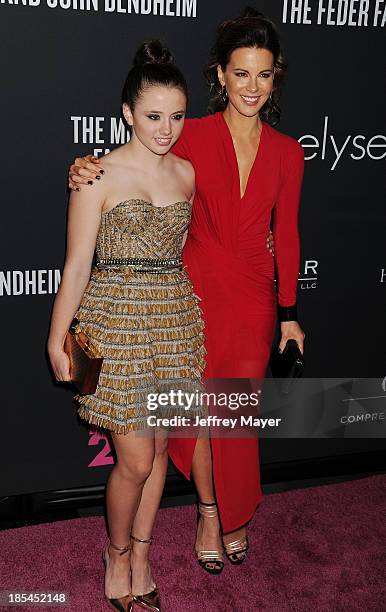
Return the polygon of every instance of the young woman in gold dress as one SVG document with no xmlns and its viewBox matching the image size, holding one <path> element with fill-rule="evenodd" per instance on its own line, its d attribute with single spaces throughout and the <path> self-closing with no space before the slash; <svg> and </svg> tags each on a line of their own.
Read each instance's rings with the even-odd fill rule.
<svg viewBox="0 0 386 612">
<path fill-rule="evenodd" d="M 115 610 L 131 610 L 134 602 L 150 610 L 160 611 L 160 600 L 149 562 L 149 547 L 152 530 L 164 485 L 167 465 L 167 437 L 148 424 L 147 394 L 182 389 L 197 390 L 205 364 L 203 323 L 197 297 L 181 263 L 181 253 L 187 227 L 190 221 L 195 185 L 194 171 L 190 163 L 169 152 L 182 131 L 187 103 L 187 89 L 184 77 L 172 61 L 169 51 L 158 41 L 147 41 L 137 52 L 123 90 L 123 114 L 131 129 L 131 141 L 101 158 L 101 171 L 106 177 L 91 190 L 72 191 L 69 205 L 67 254 L 61 284 L 54 304 L 48 349 L 53 370 L 58 381 L 70 381 L 69 360 L 63 348 L 65 336 L 73 317 L 78 318 L 80 330 L 87 334 L 104 359 L 95 395 L 77 395 L 79 417 L 110 431 L 117 458 L 108 480 L 106 501 L 110 540 L 103 551 L 106 568 L 105 595 Z M 92 268 L 94 250 L 97 260 Z"/>
</svg>

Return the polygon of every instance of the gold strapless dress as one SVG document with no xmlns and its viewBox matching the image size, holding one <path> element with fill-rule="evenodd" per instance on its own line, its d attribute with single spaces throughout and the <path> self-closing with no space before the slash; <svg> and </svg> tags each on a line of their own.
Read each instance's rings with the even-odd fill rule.
<svg viewBox="0 0 386 612">
<path fill-rule="evenodd" d="M 150 411 L 147 405 L 148 394 L 181 389 L 188 392 L 201 391 L 201 375 L 205 366 L 204 325 L 196 294 L 185 270 L 172 269 L 165 272 L 152 272 L 110 265 L 104 270 L 100 262 L 125 258 L 177 259 L 181 257 L 183 235 L 191 219 L 191 205 L 187 200 L 158 208 L 145 200 L 131 199 L 121 203 L 102 215 L 96 243 L 96 256 L 97 266 L 93 267 L 91 277 L 75 316 L 80 322 L 80 329 L 86 333 L 104 358 L 97 389 L 94 395 L 76 395 L 79 417 L 90 423 L 121 434 L 148 428 L 147 418 L 153 414 L 162 417 L 178 414 L 193 415 L 175 406 L 167 406 L 159 411 Z"/>
</svg>

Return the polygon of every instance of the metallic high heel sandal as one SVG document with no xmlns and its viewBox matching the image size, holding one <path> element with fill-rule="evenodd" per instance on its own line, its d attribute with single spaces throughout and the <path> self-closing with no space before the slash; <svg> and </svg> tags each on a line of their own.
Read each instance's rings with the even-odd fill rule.
<svg viewBox="0 0 386 612">
<path fill-rule="evenodd" d="M 196 557 L 201 567 L 210 574 L 215 575 L 221 573 L 224 567 L 223 556 L 222 551 L 216 550 L 195 550 Z M 202 516 L 206 518 L 214 518 L 218 516 L 218 512 L 216 503 L 212 503 L 210 504 L 199 502 L 198 507 L 199 514 L 198 517 Z M 215 565 L 215 567 L 210 567 L 210 565 Z"/>
<path fill-rule="evenodd" d="M 159 590 L 155 584 L 153 590 L 147 593 L 139 595 L 133 595 L 133 601 L 138 605 L 144 608 L 153 612 L 161 612 L 161 606 Z M 150 544 L 152 543 L 152 538 L 146 539 L 141 539 L 137 538 L 131 534 L 130 537 L 134 541 L 139 543 Z"/>
<path fill-rule="evenodd" d="M 131 593 L 126 594 L 126 595 L 118 597 L 113 597 L 109 598 L 106 594 L 105 596 L 106 600 L 111 608 L 116 612 L 132 612 L 133 608 L 133 598 Z M 119 547 L 115 545 L 110 541 L 108 541 L 102 553 L 102 557 L 104 562 L 106 571 L 107 571 L 109 564 L 109 559 L 110 561 L 108 550 L 109 545 L 116 550 L 119 551 L 120 556 L 126 553 L 130 550 L 130 545 L 123 547 Z"/>
<path fill-rule="evenodd" d="M 247 535 L 246 535 L 241 538 L 225 544 L 225 551 L 228 559 L 231 563 L 235 565 L 239 565 L 244 562 L 247 556 L 247 552 L 249 547 Z"/>
</svg>

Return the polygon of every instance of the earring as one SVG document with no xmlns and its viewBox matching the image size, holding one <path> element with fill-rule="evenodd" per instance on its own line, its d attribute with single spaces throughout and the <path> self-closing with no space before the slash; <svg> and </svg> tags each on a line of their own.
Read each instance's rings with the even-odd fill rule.
<svg viewBox="0 0 386 612">
<path fill-rule="evenodd" d="M 222 85 L 221 93 L 221 97 L 225 105 L 227 102 L 228 96 L 227 91 L 225 85 Z"/>
</svg>

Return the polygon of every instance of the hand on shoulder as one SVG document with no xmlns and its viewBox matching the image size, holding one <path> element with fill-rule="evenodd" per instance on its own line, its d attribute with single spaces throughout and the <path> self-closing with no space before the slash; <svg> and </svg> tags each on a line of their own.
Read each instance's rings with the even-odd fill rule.
<svg viewBox="0 0 386 612">
<path fill-rule="evenodd" d="M 81 190 L 82 185 L 92 185 L 94 180 L 100 180 L 104 173 L 104 169 L 101 166 L 99 159 L 91 155 L 81 157 L 77 157 L 71 165 L 68 174 L 68 186 L 70 190 L 77 191 Z"/>
<path fill-rule="evenodd" d="M 88 179 L 86 185 L 71 191 L 70 200 L 70 206 L 73 210 L 79 207 L 91 210 L 95 208 L 95 212 L 101 212 L 108 189 L 109 180 L 112 180 L 106 174 L 108 164 L 101 160 L 99 164 L 100 168 L 104 173 L 103 179 Z"/>
<path fill-rule="evenodd" d="M 68 186 L 71 191 L 81 191 L 83 185 L 90 187 L 94 185 L 98 181 L 102 182 L 104 177 L 116 155 L 116 151 L 118 151 L 120 147 L 111 152 L 98 158 L 94 156 L 90 155 L 76 158 L 70 167 L 68 177 Z"/>
</svg>

